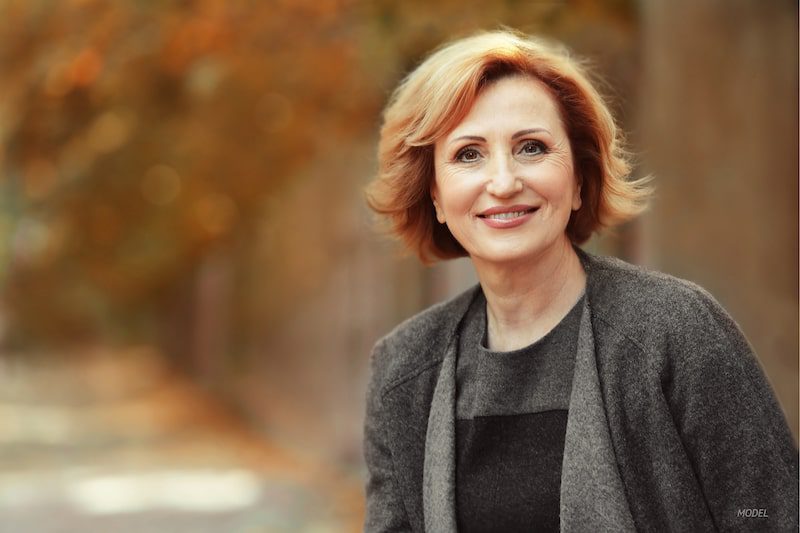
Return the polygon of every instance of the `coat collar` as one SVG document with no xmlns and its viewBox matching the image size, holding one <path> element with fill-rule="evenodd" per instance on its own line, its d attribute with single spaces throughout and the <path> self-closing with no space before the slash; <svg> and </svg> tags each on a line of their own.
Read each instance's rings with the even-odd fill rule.
<svg viewBox="0 0 800 533">
<path fill-rule="evenodd" d="M 562 470 L 560 508 L 561 531 L 607 530 L 612 531 L 635 531 L 634 525 L 615 457 L 601 390 L 595 354 L 595 344 L 591 316 L 591 291 L 597 259 L 576 248 L 587 275 L 587 292 L 580 327 L 567 423 Z M 452 533 L 457 531 L 455 481 L 456 455 L 455 430 L 457 342 L 456 328 L 449 337 L 431 404 L 426 436 L 423 472 L 423 509 L 426 533 Z M 457 311 L 459 324 L 472 298 L 463 299 Z"/>
</svg>

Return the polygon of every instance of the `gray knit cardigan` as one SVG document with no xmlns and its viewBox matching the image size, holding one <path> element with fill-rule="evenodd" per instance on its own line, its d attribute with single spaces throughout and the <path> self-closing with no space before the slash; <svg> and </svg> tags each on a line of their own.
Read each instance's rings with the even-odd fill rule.
<svg viewBox="0 0 800 533">
<path fill-rule="evenodd" d="M 780 407 L 748 343 L 734 321 L 707 292 L 692 283 L 577 250 L 587 273 L 587 296 L 580 329 L 566 431 L 561 483 L 560 530 L 569 532 L 632 531 L 798 531 L 798 451 Z M 458 326 L 477 290 L 478 285 L 447 302 L 438 304 L 405 321 L 375 344 L 367 401 L 364 448 L 368 471 L 365 531 L 412 531 L 432 533 L 456 531 L 455 486 L 455 375 Z"/>
</svg>

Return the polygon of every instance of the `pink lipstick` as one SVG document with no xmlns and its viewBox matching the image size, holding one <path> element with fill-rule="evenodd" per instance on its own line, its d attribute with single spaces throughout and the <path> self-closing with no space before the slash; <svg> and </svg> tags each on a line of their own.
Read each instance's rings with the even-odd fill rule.
<svg viewBox="0 0 800 533">
<path fill-rule="evenodd" d="M 522 224 L 532 217 L 532 216 L 539 208 L 529 205 L 514 205 L 510 206 L 496 206 L 481 212 L 478 216 L 482 221 L 490 227 L 498 229 L 504 229 L 516 227 Z"/>
</svg>

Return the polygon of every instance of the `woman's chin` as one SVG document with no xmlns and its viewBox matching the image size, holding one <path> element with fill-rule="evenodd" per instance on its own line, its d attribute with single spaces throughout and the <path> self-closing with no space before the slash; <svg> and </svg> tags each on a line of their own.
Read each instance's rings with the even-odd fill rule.
<svg viewBox="0 0 800 533">
<path fill-rule="evenodd" d="M 484 246 L 469 253 L 474 263 L 491 264 L 498 266 L 506 265 L 510 267 L 520 264 L 540 260 L 550 253 L 557 252 L 563 249 L 563 243 L 558 238 L 552 241 L 545 243 L 537 243 L 529 241 L 518 245 L 511 243 L 494 243 L 490 246 Z"/>
<path fill-rule="evenodd" d="M 499 267 L 506 266 L 510 267 L 533 260 L 540 254 L 535 250 L 527 250 L 494 248 L 496 249 L 487 249 L 471 255 L 473 262 L 480 265 L 490 264 Z"/>
</svg>

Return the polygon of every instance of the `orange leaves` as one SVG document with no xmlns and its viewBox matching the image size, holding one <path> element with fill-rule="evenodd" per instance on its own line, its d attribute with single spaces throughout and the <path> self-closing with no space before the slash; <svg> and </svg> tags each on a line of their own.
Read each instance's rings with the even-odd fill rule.
<svg viewBox="0 0 800 533">
<path fill-rule="evenodd" d="M 49 66 L 45 80 L 45 93 L 52 97 L 62 97 L 75 88 L 87 88 L 96 82 L 103 69 L 103 59 L 98 50 L 91 46 L 82 49 L 76 54 L 63 61 L 56 61 Z"/>
<path fill-rule="evenodd" d="M 231 22 L 223 18 L 203 18 L 200 17 L 166 24 L 166 37 L 164 46 L 161 52 L 161 63 L 168 72 L 178 75 L 183 74 L 190 64 L 199 57 L 219 51 L 224 47 L 231 32 Z"/>
<path fill-rule="evenodd" d="M 79 87 L 85 87 L 91 85 L 97 78 L 101 71 L 103 64 L 102 58 L 97 50 L 92 47 L 82 49 L 70 64 L 67 70 L 67 76 L 72 84 Z"/>
<path fill-rule="evenodd" d="M 536 30 L 536 24 L 551 27 L 565 10 L 556 3 L 545 9 L 519 2 L 491 2 L 481 9 L 467 9 L 457 1 L 359 2 L 352 0 L 167 0 L 155 2 L 118 2 L 103 0 L 43 0 L 0 7 L 6 24 L 0 25 L 0 209 L 0 260 L 7 259 L 20 301 L 29 306 L 29 331 L 54 331 L 35 322 L 85 315 L 89 305 L 151 322 L 147 309 L 163 297 L 161 289 L 191 277 L 212 249 L 248 241 L 235 261 L 258 263 L 252 270 L 270 269 L 278 291 L 286 291 L 288 301 L 324 282 L 333 234 L 346 225 L 336 213 L 354 213 L 352 205 L 342 206 L 369 177 L 371 147 L 380 122 L 379 113 L 390 89 L 423 53 L 449 35 L 503 22 Z M 277 241 L 251 243 L 244 233 L 267 224 Z M 286 210 L 267 209 L 268 197 Z M 37 304 L 44 286 L 53 294 Z M 271 252 L 257 257 L 250 250 L 266 248 Z M 82 298 L 67 297 L 79 286 Z M 134 298 L 142 308 L 130 308 Z M 102 331 L 104 324 L 88 324 Z"/>
</svg>

